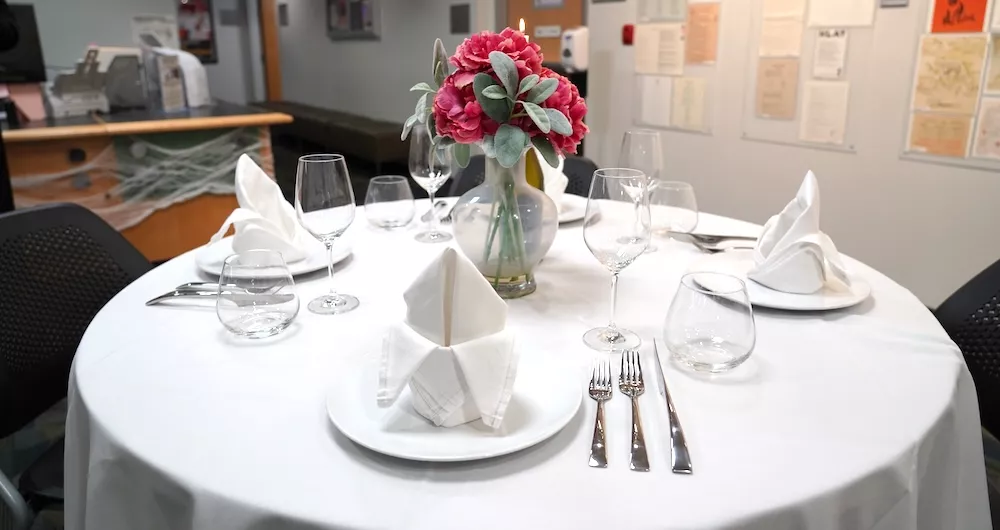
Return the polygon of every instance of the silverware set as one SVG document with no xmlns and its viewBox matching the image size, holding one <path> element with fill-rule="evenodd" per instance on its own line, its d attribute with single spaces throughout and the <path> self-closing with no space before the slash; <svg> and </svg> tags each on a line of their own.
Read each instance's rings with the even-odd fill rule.
<svg viewBox="0 0 1000 530">
<path fill-rule="evenodd" d="M 742 250 L 755 248 L 758 238 L 751 236 L 715 235 L 691 233 L 671 233 L 671 235 L 691 243 L 700 250 L 711 254 L 733 250 Z"/>
<path fill-rule="evenodd" d="M 631 427 L 630 469 L 634 471 L 646 472 L 650 469 L 638 399 L 645 391 L 645 383 L 638 349 L 631 349 L 623 352 L 618 381 L 619 391 L 631 400 Z M 613 376 L 610 361 L 606 359 L 595 362 L 589 388 L 589 396 L 597 402 L 597 411 L 589 461 L 589 467 L 606 468 L 608 464 L 604 404 L 612 398 L 614 393 Z M 672 473 L 680 474 L 692 474 L 692 468 L 683 430 L 680 424 L 675 408 L 668 392 L 654 341 L 654 353 L 662 390 L 661 395 L 665 396 L 670 424 Z"/>
</svg>

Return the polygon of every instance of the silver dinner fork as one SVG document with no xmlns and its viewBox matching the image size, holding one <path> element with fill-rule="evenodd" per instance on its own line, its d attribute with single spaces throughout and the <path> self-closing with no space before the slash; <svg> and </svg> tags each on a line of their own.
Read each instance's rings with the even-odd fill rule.
<svg viewBox="0 0 1000 530">
<path fill-rule="evenodd" d="M 597 402 L 597 411 L 589 462 L 590 467 L 607 468 L 607 453 L 605 432 L 604 403 L 613 397 L 613 386 L 610 361 L 604 360 L 594 362 L 593 373 L 589 388 L 589 396 Z"/>
<path fill-rule="evenodd" d="M 632 412 L 632 441 L 630 455 L 630 469 L 634 471 L 650 471 L 639 409 L 638 398 L 644 391 L 644 383 L 638 351 L 634 349 L 625 351 L 622 355 L 622 366 L 619 381 L 620 392 L 631 398 Z"/>
</svg>

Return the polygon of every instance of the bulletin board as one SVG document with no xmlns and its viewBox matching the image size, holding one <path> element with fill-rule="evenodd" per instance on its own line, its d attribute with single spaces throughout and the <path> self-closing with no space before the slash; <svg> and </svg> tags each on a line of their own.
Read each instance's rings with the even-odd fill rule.
<svg viewBox="0 0 1000 530">
<path fill-rule="evenodd" d="M 721 94 L 718 71 L 722 21 L 724 3 L 719 0 L 658 1 L 646 0 L 639 8 L 639 22 L 636 28 L 638 39 L 643 25 L 661 25 L 678 26 L 683 35 L 686 58 L 681 69 L 670 74 L 661 74 L 644 72 L 637 68 L 634 78 L 636 96 L 632 103 L 633 124 L 644 127 L 700 135 L 711 135 L 714 128 L 715 103 Z M 714 29 L 706 27 L 707 13 L 714 13 Z M 689 40 L 693 37 L 699 41 L 696 53 L 689 49 Z M 705 50 L 712 47 L 714 58 L 706 61 Z M 714 32 L 714 38 L 705 40 L 705 31 Z M 649 6 L 658 6 L 661 12 L 655 14 Z M 698 28 L 692 28 L 692 24 L 698 24 Z M 693 36 L 692 31 L 701 33 Z"/>
<path fill-rule="evenodd" d="M 745 85 L 742 121 L 742 139 L 807 148 L 856 154 L 857 146 L 861 144 L 866 111 L 862 106 L 853 103 L 857 95 L 867 93 L 879 80 L 871 73 L 870 52 L 874 47 L 874 26 L 845 26 L 809 27 L 808 15 L 802 18 L 802 35 L 797 57 L 790 53 L 761 57 L 761 41 L 764 22 L 764 0 L 751 0 L 750 39 L 747 44 L 745 68 Z M 841 134 L 826 141 L 803 140 L 803 130 L 807 87 L 814 83 L 831 83 L 846 87 L 847 108 Z M 758 75 L 763 63 L 797 58 L 797 69 L 794 108 L 779 118 L 760 115 L 758 105 Z M 822 31 L 826 36 L 841 31 L 846 34 L 847 42 L 842 72 L 836 77 L 816 77 L 814 70 L 817 43 Z M 810 7 L 806 1 L 806 14 Z"/>
<path fill-rule="evenodd" d="M 1000 172 L 1000 78 L 1000 64 L 991 66 L 995 60 L 999 61 L 1000 33 L 1000 0 L 964 0 L 950 6 L 943 0 L 913 0 L 922 14 L 922 23 L 914 33 L 913 42 L 916 52 L 910 72 L 911 83 L 900 159 Z M 939 88 L 927 86 L 936 82 L 940 67 L 950 68 L 959 64 L 963 71 L 979 69 L 978 83 L 970 83 L 971 76 L 962 83 L 956 83 L 953 79 Z M 985 44 L 981 59 L 968 60 L 983 39 Z M 963 15 L 959 22 L 946 10 L 962 7 Z M 965 94 L 949 98 L 936 98 L 943 88 L 952 94 Z M 924 56 L 928 58 L 922 69 L 921 64 Z M 932 59 L 936 55 L 946 59 Z"/>
</svg>

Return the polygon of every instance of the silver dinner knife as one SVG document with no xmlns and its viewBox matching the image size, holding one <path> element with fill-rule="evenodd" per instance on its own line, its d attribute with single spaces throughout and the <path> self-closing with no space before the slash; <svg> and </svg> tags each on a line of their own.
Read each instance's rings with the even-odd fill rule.
<svg viewBox="0 0 1000 530">
<path fill-rule="evenodd" d="M 290 293 L 284 294 L 256 294 L 227 292 L 227 296 L 230 301 L 241 307 L 245 306 L 261 304 L 276 304 L 288 302 L 293 300 L 295 295 Z M 217 298 L 219 292 L 215 291 L 207 291 L 175 290 L 156 297 L 146 302 L 146 306 L 156 305 L 168 301 L 183 298 Z"/>
<path fill-rule="evenodd" d="M 656 340 L 653 340 L 655 362 L 661 388 L 661 395 L 665 397 L 668 413 L 670 428 L 671 454 L 671 462 L 672 472 L 676 474 L 692 474 L 692 465 L 684 433 L 676 412 L 675 407 L 668 390 L 662 368 Z"/>
</svg>

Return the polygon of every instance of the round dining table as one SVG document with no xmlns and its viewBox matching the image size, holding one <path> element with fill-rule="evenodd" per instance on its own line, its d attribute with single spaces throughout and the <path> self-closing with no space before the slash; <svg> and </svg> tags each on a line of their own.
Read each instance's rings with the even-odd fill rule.
<svg viewBox="0 0 1000 530">
<path fill-rule="evenodd" d="M 295 279 L 302 308 L 293 324 L 279 336 L 261 340 L 234 338 L 220 323 L 211 304 L 144 305 L 145 301 L 186 282 L 211 279 L 198 271 L 193 250 L 156 268 L 120 292 L 95 317 L 78 348 L 70 380 L 65 465 L 66 527 L 71 530 L 460 529 L 668 529 L 673 528 L 986 530 L 990 523 L 976 393 L 962 354 L 915 295 L 872 268 L 845 256 L 847 267 L 872 286 L 872 297 L 852 308 L 826 312 L 785 312 L 755 308 L 757 343 L 749 361 L 729 373 L 709 377 L 680 368 L 659 345 L 665 379 L 685 431 L 693 465 L 690 476 L 671 473 L 668 415 L 652 369 L 646 370 L 650 388 L 640 399 L 651 470 L 644 473 L 629 470 L 630 402 L 621 394 L 607 402 L 608 469 L 588 467 L 596 404 L 581 391 L 581 406 L 571 421 L 548 440 L 510 455 L 461 463 L 431 463 L 387 457 L 353 443 L 332 425 L 324 404 L 332 387 L 359 375 L 346 368 L 353 357 L 379 355 L 382 333 L 405 315 L 404 290 L 445 245 L 416 243 L 415 227 L 389 232 L 370 226 L 362 208 L 340 244 L 351 246 L 351 256 L 336 266 L 335 287 L 362 301 L 354 312 L 330 316 L 309 313 L 304 304 L 329 288 L 325 270 Z M 596 354 L 581 341 L 585 330 L 608 323 L 610 274 L 587 250 L 580 222 L 561 226 L 553 246 L 536 271 L 537 292 L 508 302 L 508 321 L 522 357 L 544 353 L 562 361 L 556 377 L 576 378 L 585 390 Z M 653 367 L 652 339 L 661 338 L 665 316 L 682 274 L 706 255 L 684 242 L 660 239 L 657 251 L 645 254 L 620 274 L 616 322 L 642 336 L 642 365 Z M 757 234 L 758 225 L 702 214 L 700 233 Z"/>
</svg>

